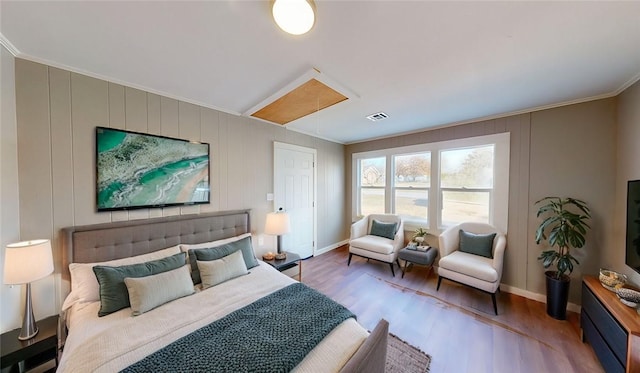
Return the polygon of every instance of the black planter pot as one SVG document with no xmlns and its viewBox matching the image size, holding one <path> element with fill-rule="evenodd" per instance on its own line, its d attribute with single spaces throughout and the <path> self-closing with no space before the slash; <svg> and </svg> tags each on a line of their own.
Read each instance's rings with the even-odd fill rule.
<svg viewBox="0 0 640 373">
<path fill-rule="evenodd" d="M 547 305 L 547 314 L 552 317 L 559 320 L 566 320 L 566 313 L 570 284 L 570 277 L 565 275 L 560 279 L 556 279 L 556 271 L 545 271 L 546 281 Z"/>
</svg>

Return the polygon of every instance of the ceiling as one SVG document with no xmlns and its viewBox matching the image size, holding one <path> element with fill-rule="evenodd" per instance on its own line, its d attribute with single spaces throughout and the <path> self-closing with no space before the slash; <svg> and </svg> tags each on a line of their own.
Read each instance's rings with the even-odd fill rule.
<svg viewBox="0 0 640 373">
<path fill-rule="evenodd" d="M 615 95 L 640 78 L 640 2 L 536 2 L 316 1 L 317 23 L 309 33 L 298 37 L 283 33 L 273 22 L 268 1 L 141 2 L 1 1 L 0 6 L 0 40 L 17 56 L 235 114 L 248 116 L 247 111 L 315 68 L 323 77 L 347 90 L 350 99 L 287 124 L 286 128 L 342 143 L 350 143 L 438 127 Z M 368 121 L 365 116 L 383 110 L 390 118 L 377 122 Z"/>
</svg>

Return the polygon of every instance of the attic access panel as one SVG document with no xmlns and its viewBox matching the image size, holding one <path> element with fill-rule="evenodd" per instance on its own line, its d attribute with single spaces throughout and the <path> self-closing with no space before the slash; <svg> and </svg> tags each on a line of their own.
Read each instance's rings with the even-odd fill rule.
<svg viewBox="0 0 640 373">
<path fill-rule="evenodd" d="M 271 103 L 251 114 L 252 117 L 283 125 L 346 100 L 349 98 L 316 79 L 312 78 Z"/>
</svg>

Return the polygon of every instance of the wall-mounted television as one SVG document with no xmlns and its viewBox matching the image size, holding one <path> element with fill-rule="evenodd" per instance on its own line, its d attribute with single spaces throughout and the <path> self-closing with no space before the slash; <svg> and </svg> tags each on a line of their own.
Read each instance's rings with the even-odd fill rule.
<svg viewBox="0 0 640 373">
<path fill-rule="evenodd" d="M 628 182 L 627 199 L 627 217 L 626 221 L 627 225 L 626 230 L 626 256 L 625 263 L 630 267 L 639 273 L 640 273 L 640 180 L 633 180 Z"/>
<path fill-rule="evenodd" d="M 108 211 L 160 207 L 191 205 L 209 203 L 210 195 L 209 144 L 192 142 L 186 140 L 102 127 L 96 127 L 96 198 L 98 211 Z"/>
</svg>

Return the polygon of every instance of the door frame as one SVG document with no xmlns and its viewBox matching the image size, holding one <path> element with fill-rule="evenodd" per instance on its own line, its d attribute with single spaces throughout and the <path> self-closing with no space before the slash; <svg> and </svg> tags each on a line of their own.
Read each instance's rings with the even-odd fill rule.
<svg viewBox="0 0 640 373">
<path fill-rule="evenodd" d="M 276 149 L 291 150 L 311 154 L 313 161 L 313 184 L 312 182 L 313 190 L 313 209 L 312 207 L 313 214 L 312 218 L 313 222 L 313 237 L 312 256 L 316 255 L 318 239 L 317 241 L 317 149 L 296 145 L 274 141 L 273 146 L 274 151 L 273 155 L 274 169 L 273 167 L 274 182 L 273 186 L 274 194 L 274 199 L 273 203 L 274 211 L 277 206 L 278 197 L 276 194 L 276 180 L 278 173 L 278 163 L 276 159 L 277 155 Z"/>
</svg>

